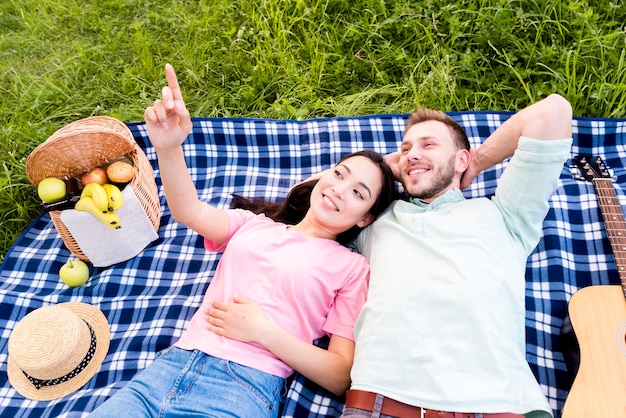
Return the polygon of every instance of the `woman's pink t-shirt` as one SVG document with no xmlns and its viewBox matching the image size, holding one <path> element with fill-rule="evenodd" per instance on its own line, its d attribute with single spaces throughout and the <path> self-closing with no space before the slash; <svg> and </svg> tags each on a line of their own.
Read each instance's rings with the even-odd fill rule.
<svg viewBox="0 0 626 418">
<path fill-rule="evenodd" d="M 288 230 L 285 224 L 275 222 L 263 215 L 255 215 L 247 210 L 229 210 L 230 232 L 227 240 L 221 247 L 205 239 L 205 245 L 208 251 L 224 251 L 214 276 L 208 288 L 201 306 L 192 318 L 188 327 L 175 345 L 184 349 L 198 349 L 210 355 L 258 369 L 282 377 L 290 376 L 293 370 L 260 345 L 240 342 L 220 336 L 208 330 L 204 311 L 214 300 L 232 302 L 232 297 L 236 294 L 247 297 L 258 303 L 269 318 L 300 339 L 310 342 L 327 334 L 337 335 L 353 340 L 353 326 L 366 298 L 369 275 L 369 264 L 365 258 L 332 240 L 307 237 L 297 232 Z"/>
</svg>

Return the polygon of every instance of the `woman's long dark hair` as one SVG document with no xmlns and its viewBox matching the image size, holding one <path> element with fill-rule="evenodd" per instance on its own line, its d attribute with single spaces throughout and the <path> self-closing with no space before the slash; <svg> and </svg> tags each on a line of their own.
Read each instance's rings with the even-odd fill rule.
<svg viewBox="0 0 626 418">
<path fill-rule="evenodd" d="M 318 180 L 314 179 L 298 184 L 291 189 L 283 202 L 271 202 L 259 197 L 248 198 L 234 194 L 230 207 L 234 208 L 245 209 L 257 214 L 263 213 L 268 217 L 276 221 L 291 225 L 299 223 L 304 217 L 310 206 L 310 195 Z M 380 168 L 382 177 L 382 187 L 379 195 L 368 212 L 376 218 L 388 207 L 391 202 L 397 198 L 397 189 L 393 172 L 378 152 L 367 150 L 362 150 L 344 156 L 339 162 L 355 156 L 363 156 L 369 159 Z M 344 245 L 352 241 L 358 235 L 362 228 L 355 226 L 339 234 L 335 240 Z"/>
</svg>

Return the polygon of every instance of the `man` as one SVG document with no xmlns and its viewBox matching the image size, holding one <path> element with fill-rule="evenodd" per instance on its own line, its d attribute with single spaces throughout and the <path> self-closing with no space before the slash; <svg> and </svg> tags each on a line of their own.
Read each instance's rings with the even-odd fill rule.
<svg viewBox="0 0 626 418">
<path fill-rule="evenodd" d="M 356 249 L 370 259 L 371 274 L 368 298 L 355 327 L 356 352 L 343 417 L 534 417 L 548 417 L 553 414 L 525 359 L 525 270 L 527 259 L 540 240 L 543 220 L 549 208 L 548 199 L 555 189 L 564 163 L 569 156 L 572 140 L 572 109 L 562 96 L 552 95 L 514 114 L 505 122 L 476 150 L 471 150 L 464 130 L 444 113 L 420 108 L 409 117 L 400 151 L 389 156 L 397 176 L 411 197 L 409 201 L 397 201 L 356 239 Z M 499 181 L 494 198 L 465 199 L 460 191 L 479 173 L 512 155 L 511 161 Z"/>
</svg>

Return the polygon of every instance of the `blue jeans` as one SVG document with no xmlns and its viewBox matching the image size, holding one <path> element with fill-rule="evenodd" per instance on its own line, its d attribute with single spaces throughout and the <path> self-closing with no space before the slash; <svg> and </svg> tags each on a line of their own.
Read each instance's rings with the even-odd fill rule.
<svg viewBox="0 0 626 418">
<path fill-rule="evenodd" d="M 134 418 L 139 417 L 260 417 L 277 418 L 285 379 L 255 369 L 210 356 L 198 350 L 186 351 L 173 346 L 160 353 L 155 361 L 137 375 L 125 386 L 91 413 L 90 417 Z"/>
</svg>

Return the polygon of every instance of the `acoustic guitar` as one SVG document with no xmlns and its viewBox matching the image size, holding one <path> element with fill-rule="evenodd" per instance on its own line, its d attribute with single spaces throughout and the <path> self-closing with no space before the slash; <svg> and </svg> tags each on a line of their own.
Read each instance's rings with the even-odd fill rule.
<svg viewBox="0 0 626 418">
<path fill-rule="evenodd" d="M 626 221 L 614 188 L 609 170 L 600 158 L 592 156 L 576 156 L 574 160 L 575 168 L 584 180 L 592 182 L 597 194 L 601 211 L 622 285 L 600 285 L 586 287 L 578 291 L 571 297 L 568 307 L 571 323 L 580 347 L 580 365 L 562 411 L 562 418 L 611 418 L 626 417 Z"/>
</svg>

